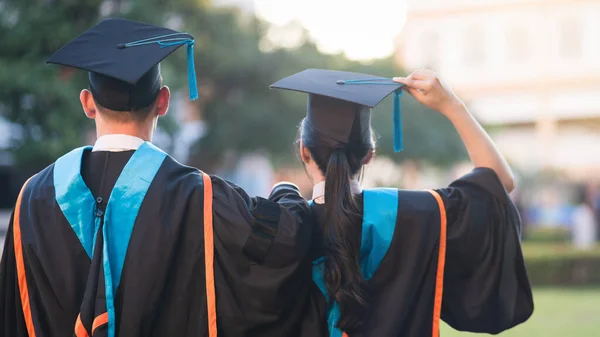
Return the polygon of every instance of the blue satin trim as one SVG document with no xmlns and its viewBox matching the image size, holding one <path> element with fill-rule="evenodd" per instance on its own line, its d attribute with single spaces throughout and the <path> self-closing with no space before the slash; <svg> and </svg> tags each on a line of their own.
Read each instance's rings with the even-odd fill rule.
<svg viewBox="0 0 600 337">
<path fill-rule="evenodd" d="M 92 147 L 82 147 L 71 151 L 58 159 L 54 165 L 53 178 L 56 201 L 66 219 L 75 233 L 88 256 L 91 258 L 93 253 L 99 222 L 95 221 L 95 199 L 85 183 L 80 173 L 82 157 L 84 152 Z"/>
<path fill-rule="evenodd" d="M 313 262 L 312 275 L 313 281 L 321 291 L 326 299 L 329 303 L 329 299 L 324 280 L 324 274 L 325 260 L 323 257 L 318 259 Z M 330 333 L 330 337 L 342 337 L 342 331 L 335 326 L 340 318 L 340 311 L 338 303 L 334 302 L 332 306 L 329 308 L 327 318 L 328 324 L 328 328 Z"/>
<path fill-rule="evenodd" d="M 103 264 L 105 279 L 106 301 L 108 316 L 108 337 L 115 337 L 115 318 L 114 297 L 119 285 L 128 246 L 139 210 L 150 186 L 155 176 L 166 157 L 165 153 L 150 143 L 146 142 L 133 154 L 120 175 L 111 193 L 104 217 L 103 236 L 104 240 L 103 255 Z"/>
<path fill-rule="evenodd" d="M 364 211 L 362 229 L 362 238 L 360 250 L 360 264 L 364 277 L 368 280 L 372 277 L 387 253 L 394 235 L 398 210 L 398 190 L 394 188 L 381 188 L 366 190 L 363 192 L 364 198 Z"/>
<path fill-rule="evenodd" d="M 364 190 L 363 194 L 364 198 L 362 232 L 359 261 L 361 270 L 366 280 L 370 279 L 378 268 L 388 251 L 395 231 L 398 208 L 398 190 L 389 188 Z M 319 258 L 313 262 L 312 274 L 313 280 L 328 301 L 329 299 L 325 285 L 324 278 L 324 258 Z M 335 326 L 340 318 L 340 312 L 338 304 L 334 303 L 330 308 L 328 314 L 328 326 L 331 337 L 342 337 L 342 331 Z"/>
</svg>

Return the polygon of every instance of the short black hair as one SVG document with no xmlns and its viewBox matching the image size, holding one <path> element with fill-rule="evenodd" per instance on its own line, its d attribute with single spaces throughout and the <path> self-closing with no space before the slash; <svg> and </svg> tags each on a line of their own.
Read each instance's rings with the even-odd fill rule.
<svg viewBox="0 0 600 337">
<path fill-rule="evenodd" d="M 140 123 L 146 121 L 150 115 L 156 107 L 156 97 L 155 100 L 149 105 L 143 108 L 138 109 L 129 111 L 115 111 L 102 106 L 95 100 L 96 105 L 100 113 L 108 119 L 115 122 L 124 123 L 128 123 L 133 122 Z"/>
</svg>

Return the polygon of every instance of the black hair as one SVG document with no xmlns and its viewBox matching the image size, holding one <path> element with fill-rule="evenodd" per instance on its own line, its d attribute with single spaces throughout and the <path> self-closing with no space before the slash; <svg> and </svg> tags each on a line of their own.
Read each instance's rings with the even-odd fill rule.
<svg viewBox="0 0 600 337">
<path fill-rule="evenodd" d="M 162 87 L 163 80 L 160 74 L 160 67 L 157 65 L 141 77 L 135 85 L 123 81 L 115 78 L 91 72 L 89 74 L 89 87 L 95 102 L 101 113 L 114 121 L 121 122 L 145 122 L 155 109 L 158 96 Z M 114 110 L 113 105 L 119 106 L 119 110 Z"/>
<path fill-rule="evenodd" d="M 375 143 L 372 130 L 369 128 L 367 133 L 361 132 L 358 121 L 354 124 L 347 144 L 340 143 L 313 129 L 305 118 L 300 124 L 299 133 L 299 138 L 325 177 L 325 197 L 326 222 L 322 229 L 322 238 L 325 261 L 324 279 L 330 303 L 337 302 L 339 306 L 341 316 L 337 326 L 343 331 L 350 333 L 363 327 L 367 322 L 369 306 L 369 292 L 367 288 L 367 283 L 360 269 L 359 260 L 362 224 L 362 216 L 360 206 L 351 190 L 351 180 L 361 171 L 365 159 L 371 154 L 375 147 Z"/>
<path fill-rule="evenodd" d="M 97 107 L 100 113 L 107 117 L 112 121 L 120 122 L 121 123 L 136 122 L 140 123 L 146 121 L 150 115 L 154 110 L 156 106 L 156 98 L 151 104 L 147 106 L 142 108 L 129 111 L 117 111 L 111 110 L 102 106 L 97 102 L 95 101 Z"/>
</svg>

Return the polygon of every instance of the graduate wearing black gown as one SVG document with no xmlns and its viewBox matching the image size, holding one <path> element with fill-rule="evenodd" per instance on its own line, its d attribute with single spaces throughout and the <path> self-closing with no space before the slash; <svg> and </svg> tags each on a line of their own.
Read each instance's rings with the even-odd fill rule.
<svg viewBox="0 0 600 337">
<path fill-rule="evenodd" d="M 124 124 L 146 126 L 146 139 L 150 139 L 158 116 L 166 112 L 169 97 L 167 88 L 162 86 L 158 62 L 185 43 L 191 53 L 193 37 L 167 29 L 119 19 L 109 19 L 98 24 L 55 54 L 49 62 L 90 70 L 90 90 L 81 93 L 82 104 L 87 115 L 96 119 L 99 137 L 94 147 L 76 148 L 30 179 L 22 189 L 12 216 L 0 266 L 0 336 L 4 337 L 201 336 L 238 336 L 299 336 L 301 320 L 306 327 L 314 323 L 304 313 L 310 304 L 311 262 L 308 250 L 314 222 L 307 221 L 308 205 L 293 184 L 277 185 L 268 199 L 250 197 L 240 188 L 231 183 L 179 163 L 138 135 L 106 133 L 107 126 L 117 129 Z"/>
<path fill-rule="evenodd" d="M 321 323 L 313 335 L 362 337 L 366 336 L 439 337 L 440 318 L 457 330 L 496 334 L 526 321 L 533 312 L 533 300 L 520 246 L 520 221 L 518 213 L 507 192 L 513 185 L 510 170 L 485 133 L 457 98 L 434 73 L 427 71 L 414 72 L 409 78 L 387 79 L 363 74 L 310 69 L 273 83 L 273 88 L 309 93 L 307 115 L 300 127 L 300 153 L 308 173 L 315 184 L 311 208 L 319 225 L 313 260 L 313 300 L 318 308 Z M 458 130 L 476 167 L 472 172 L 451 183 L 449 187 L 430 191 L 414 191 L 391 188 L 361 189 L 357 178 L 363 165 L 370 161 L 375 147 L 370 124 L 371 108 L 388 95 L 395 91 L 394 123 L 395 127 L 395 150 L 401 150 L 401 133 L 399 97 L 403 88 L 420 102 L 448 117 Z"/>
</svg>

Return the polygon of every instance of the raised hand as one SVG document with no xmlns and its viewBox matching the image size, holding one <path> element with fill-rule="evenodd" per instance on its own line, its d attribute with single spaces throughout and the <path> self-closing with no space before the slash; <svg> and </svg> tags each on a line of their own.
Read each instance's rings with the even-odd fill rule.
<svg viewBox="0 0 600 337">
<path fill-rule="evenodd" d="M 419 70 L 414 72 L 407 77 L 394 77 L 394 81 L 405 85 L 405 90 L 415 98 L 420 103 L 447 116 L 457 110 L 456 108 L 463 106 L 462 102 L 438 74 L 430 70 Z"/>
</svg>

